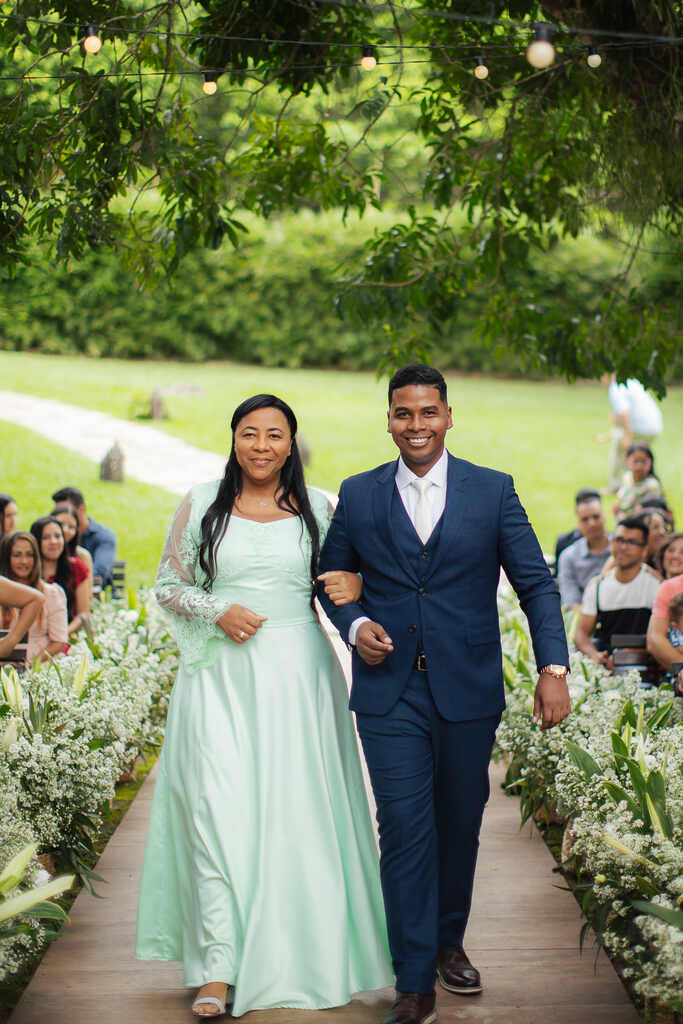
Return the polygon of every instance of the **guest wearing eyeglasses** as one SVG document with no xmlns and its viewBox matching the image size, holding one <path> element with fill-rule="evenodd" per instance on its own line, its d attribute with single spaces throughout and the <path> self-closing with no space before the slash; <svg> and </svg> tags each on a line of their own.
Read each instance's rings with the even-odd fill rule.
<svg viewBox="0 0 683 1024">
<path fill-rule="evenodd" d="M 631 517 L 621 521 L 617 526 L 611 544 L 614 567 L 605 574 L 593 578 L 586 587 L 581 606 L 581 614 L 575 634 L 576 647 L 594 661 L 613 670 L 611 636 L 618 634 L 646 634 L 656 593 L 659 587 L 659 580 L 645 564 L 649 535 L 648 527 L 640 517 Z"/>
</svg>

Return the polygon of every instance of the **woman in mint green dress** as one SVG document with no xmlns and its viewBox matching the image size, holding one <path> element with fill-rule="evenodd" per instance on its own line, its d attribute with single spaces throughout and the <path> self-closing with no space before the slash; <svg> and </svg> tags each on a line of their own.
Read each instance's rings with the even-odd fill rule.
<svg viewBox="0 0 683 1024">
<path fill-rule="evenodd" d="M 223 481 L 195 486 L 178 508 L 170 528 L 155 587 L 157 600 L 171 615 L 182 659 L 173 691 L 151 815 L 139 898 L 136 955 L 139 959 L 183 961 L 186 985 L 201 989 L 192 1011 L 199 1017 L 219 1016 L 231 997 L 235 1017 L 251 1009 L 283 1007 L 318 1009 L 345 1004 L 354 992 L 392 985 L 376 851 L 343 674 L 313 609 L 312 590 L 329 514 L 326 497 L 305 487 L 296 441 L 296 420 L 289 406 L 273 396 L 260 395 L 241 403 L 232 418 L 233 442 Z M 350 581 L 336 578 L 340 604 Z"/>
</svg>

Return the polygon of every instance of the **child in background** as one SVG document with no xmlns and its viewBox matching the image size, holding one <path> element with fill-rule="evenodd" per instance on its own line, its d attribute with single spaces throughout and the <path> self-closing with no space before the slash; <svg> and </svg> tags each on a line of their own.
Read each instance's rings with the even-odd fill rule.
<svg viewBox="0 0 683 1024">
<path fill-rule="evenodd" d="M 613 508 L 614 513 L 617 523 L 622 519 L 633 515 L 636 507 L 642 498 L 651 495 L 662 496 L 662 489 L 654 469 L 654 458 L 651 450 L 644 442 L 634 442 L 627 450 L 625 460 L 627 471 L 624 478 L 624 482 L 617 492 L 617 500 Z"/>
<path fill-rule="evenodd" d="M 683 647 L 683 592 L 680 592 L 673 596 L 669 605 L 669 626 L 667 635 L 670 643 L 674 647 Z"/>
</svg>

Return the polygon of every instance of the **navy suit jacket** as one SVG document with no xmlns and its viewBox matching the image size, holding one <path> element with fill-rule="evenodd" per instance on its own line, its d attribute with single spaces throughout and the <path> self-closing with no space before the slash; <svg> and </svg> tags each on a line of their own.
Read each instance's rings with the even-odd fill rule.
<svg viewBox="0 0 683 1024">
<path fill-rule="evenodd" d="M 447 502 L 437 546 L 426 578 L 420 581 L 416 567 L 395 542 L 391 513 L 397 463 L 392 462 L 343 481 L 338 502 L 321 554 L 321 571 L 340 569 L 363 574 L 363 591 L 360 602 L 336 608 L 321 589 L 320 598 L 325 610 L 345 641 L 352 621 L 364 615 L 384 626 L 395 649 L 379 666 L 368 666 L 353 648 L 351 710 L 372 714 L 386 714 L 399 698 L 413 669 L 420 635 L 428 667 L 429 684 L 439 712 L 449 721 L 470 720 L 499 714 L 505 705 L 496 596 L 501 566 L 514 588 L 529 622 L 537 665 L 570 664 L 559 597 L 536 537 L 515 492 L 512 477 L 448 455 Z"/>
</svg>

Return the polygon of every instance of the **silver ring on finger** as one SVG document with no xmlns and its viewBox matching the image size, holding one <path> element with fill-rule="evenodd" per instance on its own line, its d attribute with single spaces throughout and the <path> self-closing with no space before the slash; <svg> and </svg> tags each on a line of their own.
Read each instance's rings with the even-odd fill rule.
<svg viewBox="0 0 683 1024">
<path fill-rule="evenodd" d="M 241 630 L 239 634 L 239 638 L 240 640 L 244 640 L 245 639 L 247 635 L 245 631 Z"/>
</svg>

